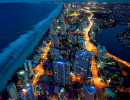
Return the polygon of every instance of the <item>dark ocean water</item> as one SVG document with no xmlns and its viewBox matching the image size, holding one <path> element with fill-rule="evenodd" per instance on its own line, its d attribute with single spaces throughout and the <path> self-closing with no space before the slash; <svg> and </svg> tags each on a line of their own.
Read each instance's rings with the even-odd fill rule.
<svg viewBox="0 0 130 100">
<path fill-rule="evenodd" d="M 21 35 L 27 33 L 27 31 L 28 31 L 32 30 L 34 25 L 35 25 L 40 21 L 48 17 L 48 16 L 53 10 L 57 8 L 58 4 L 54 3 L 0 3 L 0 52 L 2 52 L 4 48 L 8 47 L 9 43 L 10 43 L 16 40 Z"/>
<path fill-rule="evenodd" d="M 116 37 L 117 33 L 119 33 L 119 32 L 124 30 L 124 29 L 129 27 L 126 25 L 117 25 L 113 28 L 110 28 L 104 29 L 96 36 L 96 40 L 101 44 L 105 46 L 110 53 L 122 59 L 128 61 L 126 62 L 130 62 L 130 49 L 129 49 L 124 46 L 118 41 Z"/>
<path fill-rule="evenodd" d="M 54 3 L 47 3 L 43 2 L 45 3 L 0 3 L 0 92 L 4 89 L 8 81 L 9 80 L 10 80 L 15 71 L 17 71 L 18 68 L 22 67 L 23 62 L 30 53 L 32 53 L 33 49 L 46 31 L 47 31 L 51 23 L 51 18 L 53 17 L 57 17 L 60 12 L 61 11 L 63 6 L 62 4 Z"/>
</svg>

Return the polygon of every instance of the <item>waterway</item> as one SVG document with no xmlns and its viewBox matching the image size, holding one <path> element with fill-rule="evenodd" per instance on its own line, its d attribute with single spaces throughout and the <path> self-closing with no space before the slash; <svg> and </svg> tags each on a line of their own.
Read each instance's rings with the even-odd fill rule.
<svg viewBox="0 0 130 100">
<path fill-rule="evenodd" d="M 130 26 L 124 25 L 120 25 L 118 24 L 115 26 L 116 27 L 103 29 L 97 34 L 96 39 L 100 44 L 105 46 L 108 51 L 112 54 L 118 57 L 119 58 L 120 58 L 128 62 L 130 62 L 130 49 L 129 49 L 121 44 L 117 39 L 116 36 L 118 32 L 119 34 L 119 32 L 124 30 L 126 28 L 130 28 Z"/>
</svg>

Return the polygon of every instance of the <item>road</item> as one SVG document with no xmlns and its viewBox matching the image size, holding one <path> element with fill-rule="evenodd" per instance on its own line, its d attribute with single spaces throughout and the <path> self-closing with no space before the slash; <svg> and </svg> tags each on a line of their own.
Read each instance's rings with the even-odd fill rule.
<svg viewBox="0 0 130 100">
<path fill-rule="evenodd" d="M 99 80 L 98 71 L 96 67 L 96 63 L 94 57 L 93 57 L 91 66 L 91 70 L 93 78 L 96 91 L 97 99 L 99 100 L 103 100 L 102 95 L 102 88 L 107 85 L 103 82 L 102 82 Z M 88 34 L 93 24 L 93 21 L 90 20 L 93 18 L 93 14 L 89 11 L 84 9 L 82 9 L 88 13 L 90 13 L 90 15 L 88 19 L 89 23 L 89 26 L 84 30 L 85 44 L 87 50 L 89 51 L 93 51 L 95 54 L 97 51 L 97 47 L 90 42 L 89 35 Z"/>
<path fill-rule="evenodd" d="M 45 61 L 46 56 L 47 58 L 48 52 L 50 49 L 51 41 L 47 44 L 46 49 L 43 49 L 43 56 L 41 57 L 41 61 L 39 65 L 38 64 L 36 68 L 34 68 L 34 71 L 36 71 L 36 74 L 33 79 L 33 87 L 34 89 L 36 85 L 39 80 L 39 79 L 44 73 L 44 69 L 43 64 Z"/>
<path fill-rule="evenodd" d="M 91 70 L 94 82 L 95 87 L 98 100 L 102 100 L 105 98 L 102 98 L 101 94 L 102 96 L 102 89 L 105 85 L 106 88 L 107 84 L 105 84 L 105 83 L 100 81 L 98 75 L 98 71 L 96 65 L 95 59 L 93 57 L 92 61 Z M 93 21 L 91 19 L 93 18 L 93 14 L 89 11 L 84 9 L 81 9 L 87 12 L 88 13 L 90 13 L 90 17 L 88 18 L 89 24 L 89 26 L 84 30 L 85 44 L 87 50 L 89 51 L 93 51 L 95 54 L 97 51 L 97 47 L 93 44 L 90 42 L 89 35 L 88 34 L 93 24 Z M 108 52 L 107 53 L 106 55 L 121 63 L 122 63 L 127 66 L 130 67 L 130 63 L 127 62 L 113 55 Z"/>
</svg>

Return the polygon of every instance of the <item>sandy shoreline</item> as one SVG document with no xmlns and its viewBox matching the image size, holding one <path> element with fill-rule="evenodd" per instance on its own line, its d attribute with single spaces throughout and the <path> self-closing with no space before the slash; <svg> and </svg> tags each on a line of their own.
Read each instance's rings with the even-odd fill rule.
<svg viewBox="0 0 130 100">
<path fill-rule="evenodd" d="M 14 62 L 9 65 L 10 67 L 9 66 L 7 71 L 6 69 L 6 71 L 2 76 L 1 78 L 0 76 L 0 92 L 4 89 L 9 79 L 10 81 L 11 79 L 11 78 L 15 71 L 17 71 L 18 68 L 22 67 L 24 59 L 25 60 L 32 52 L 33 54 L 33 49 L 34 49 L 36 45 L 37 47 L 37 45 L 42 38 L 42 36 L 46 33 L 49 28 L 49 27 L 45 29 L 44 30 L 41 34 L 37 35 L 37 37 L 36 37 L 29 42 L 27 46 L 26 46 L 15 60 Z M 23 44 L 24 46 L 24 43 Z"/>
<path fill-rule="evenodd" d="M 42 29 L 40 32 L 38 30 L 36 34 L 38 35 L 31 37 L 31 41 L 29 37 L 29 42 L 27 43 L 23 43 L 23 45 L 26 44 L 25 48 L 21 51 L 17 58 L 10 64 L 4 67 L 8 70 L 2 72 L 5 72 L 1 74 L 3 75 L 0 76 L 0 92 L 2 92 L 5 88 L 9 80 L 11 80 L 12 77 L 14 73 L 15 72 L 19 69 L 17 68 L 21 68 L 23 65 L 23 61 L 29 57 L 32 52 L 33 54 L 33 50 L 38 44 L 43 37 L 44 35 L 45 37 L 47 33 L 48 34 L 49 27 L 50 27 L 48 23 L 45 23 L 39 28 Z M 54 12 L 50 14 L 51 17 L 55 17 L 58 16 L 62 9 L 59 8 L 63 7 L 61 5 L 63 4 L 60 4 L 59 7 L 56 8 Z M 51 20 L 49 17 L 49 20 L 47 20 L 47 22 L 50 21 Z M 57 14 L 54 14 L 55 13 Z"/>
</svg>

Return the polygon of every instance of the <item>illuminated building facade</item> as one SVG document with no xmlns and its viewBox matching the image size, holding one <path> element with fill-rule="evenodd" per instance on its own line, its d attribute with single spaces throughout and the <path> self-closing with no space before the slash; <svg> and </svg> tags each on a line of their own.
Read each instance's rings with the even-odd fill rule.
<svg viewBox="0 0 130 100">
<path fill-rule="evenodd" d="M 31 83 L 29 84 L 28 84 L 24 86 L 23 87 L 23 88 L 20 94 L 19 93 L 20 96 L 20 98 L 19 96 L 20 100 L 36 100 L 34 93 L 33 87 Z"/>
<path fill-rule="evenodd" d="M 58 48 L 59 46 L 59 38 L 57 34 L 53 35 L 51 35 L 51 39 L 52 45 L 51 43 L 52 48 Z"/>
<path fill-rule="evenodd" d="M 77 52 L 76 50 L 75 60 L 74 69 L 74 73 L 77 75 L 85 76 L 86 77 L 90 77 L 91 75 L 91 70 L 90 72 L 91 66 L 92 57 L 93 53 L 91 51 L 87 51 L 79 50 Z"/>
<path fill-rule="evenodd" d="M 99 60 L 99 62 L 98 66 L 102 68 L 104 68 L 106 63 L 106 58 L 105 60 L 107 51 L 105 47 L 105 46 L 98 45 L 97 48 L 97 56 Z"/>
<path fill-rule="evenodd" d="M 84 83 L 83 86 L 81 96 L 82 96 L 82 100 L 96 100 L 94 99 L 95 97 L 95 87 L 92 85 Z"/>
<path fill-rule="evenodd" d="M 18 79 L 22 85 L 24 85 L 28 83 L 28 79 L 27 74 L 25 70 L 21 70 L 17 72 Z"/>
<path fill-rule="evenodd" d="M 70 84 L 70 62 L 67 61 L 62 59 L 57 59 L 55 60 L 54 60 L 53 64 L 54 76 L 54 80 L 58 83 L 66 85 Z"/>
<path fill-rule="evenodd" d="M 10 98 L 16 100 L 18 100 L 18 95 L 17 90 L 15 84 L 11 82 L 7 87 L 7 91 Z"/>
<path fill-rule="evenodd" d="M 79 46 L 81 49 L 85 48 L 85 41 L 83 40 L 79 40 Z"/>
<path fill-rule="evenodd" d="M 77 38 L 78 37 L 74 36 L 72 38 L 72 44 L 76 44 L 77 42 Z"/>
<path fill-rule="evenodd" d="M 72 42 L 72 38 L 73 34 L 72 33 L 68 33 L 67 38 L 69 43 L 70 42 L 71 43 Z"/>
<path fill-rule="evenodd" d="M 86 29 L 87 25 L 87 21 L 83 21 L 83 29 Z"/>
<path fill-rule="evenodd" d="M 53 48 L 51 48 L 51 57 L 52 59 L 57 58 L 57 57 L 59 54 L 59 49 Z"/>
<path fill-rule="evenodd" d="M 30 60 L 25 60 L 24 62 L 24 66 L 25 70 L 27 73 L 30 78 L 33 74 L 34 76 L 34 73 L 32 65 L 32 61 Z"/>
<path fill-rule="evenodd" d="M 82 34 L 83 30 L 83 24 L 80 24 L 79 28 L 79 32 L 81 32 Z"/>
<path fill-rule="evenodd" d="M 57 26 L 57 18 L 56 17 L 52 17 L 52 26 L 53 30 L 56 30 Z"/>
<path fill-rule="evenodd" d="M 64 35 L 65 33 L 65 24 L 62 24 L 61 27 L 61 34 Z"/>
</svg>

